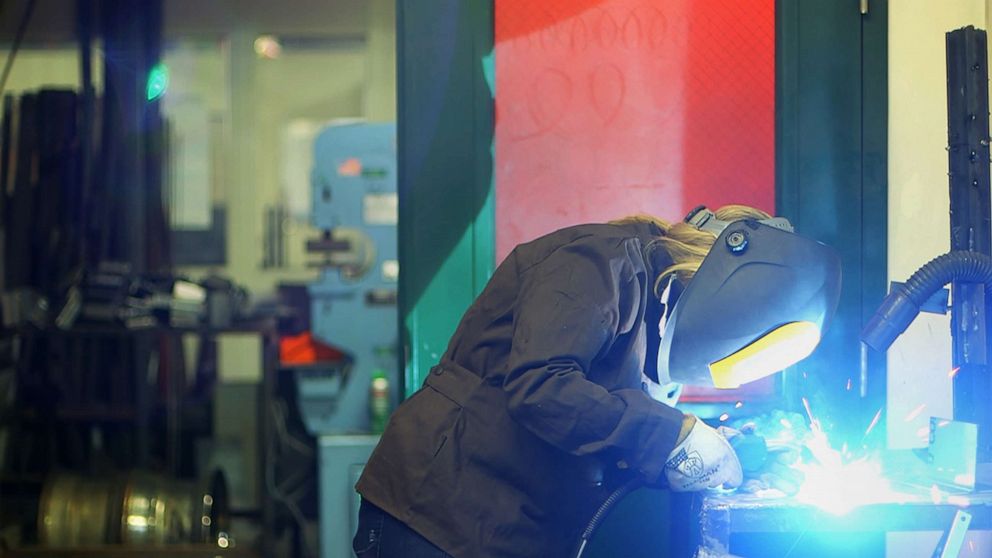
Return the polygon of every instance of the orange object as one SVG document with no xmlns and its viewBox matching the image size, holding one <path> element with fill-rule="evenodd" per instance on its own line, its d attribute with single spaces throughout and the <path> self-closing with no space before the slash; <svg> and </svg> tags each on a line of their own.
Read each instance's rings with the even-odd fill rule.
<svg viewBox="0 0 992 558">
<path fill-rule="evenodd" d="M 284 336 L 280 341 L 280 362 L 284 365 L 302 365 L 344 360 L 345 354 L 339 350 L 314 338 L 311 332 L 308 331 L 294 336 Z"/>
</svg>

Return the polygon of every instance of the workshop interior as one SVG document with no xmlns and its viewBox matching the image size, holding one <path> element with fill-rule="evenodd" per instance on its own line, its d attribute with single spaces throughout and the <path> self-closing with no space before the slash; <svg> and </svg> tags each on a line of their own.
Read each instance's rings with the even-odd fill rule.
<svg viewBox="0 0 992 558">
<path fill-rule="evenodd" d="M 464 314 L 514 247 L 561 228 L 644 214 L 714 232 L 715 247 L 677 302 L 650 359 L 679 386 L 662 398 L 707 424 L 746 433 L 731 440 L 746 479 L 739 488 L 677 493 L 658 486 L 623 485 L 604 502 L 565 556 L 633 558 L 992 557 L 992 193 L 990 189 L 989 62 L 992 0 L 471 0 L 0 0 L 0 557 L 352 557 L 361 500 L 354 487 L 396 408 L 425 385 Z M 731 203 L 756 207 L 775 218 L 721 223 L 708 211 Z M 759 474 L 788 454 L 789 478 Z"/>
</svg>

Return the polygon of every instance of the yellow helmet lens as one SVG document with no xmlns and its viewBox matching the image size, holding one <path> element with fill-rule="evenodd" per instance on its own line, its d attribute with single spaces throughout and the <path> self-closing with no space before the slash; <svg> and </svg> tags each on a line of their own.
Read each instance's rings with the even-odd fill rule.
<svg viewBox="0 0 992 558">
<path fill-rule="evenodd" d="M 724 358 L 709 365 L 714 387 L 722 389 L 736 388 L 743 384 L 763 378 L 794 364 L 810 355 L 820 341 L 820 330 L 816 324 L 806 321 L 789 322 L 776 328 L 742 349 Z"/>
</svg>

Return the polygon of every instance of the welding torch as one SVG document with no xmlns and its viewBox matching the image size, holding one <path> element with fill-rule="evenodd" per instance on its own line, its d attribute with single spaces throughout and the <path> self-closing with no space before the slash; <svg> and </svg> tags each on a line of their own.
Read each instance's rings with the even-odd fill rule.
<svg viewBox="0 0 992 558">
<path fill-rule="evenodd" d="M 749 425 L 739 430 L 731 429 L 727 427 L 719 427 L 732 432 L 725 433 L 741 464 L 745 477 L 745 487 L 749 477 L 756 478 L 771 464 L 773 459 L 783 451 L 784 446 L 768 442 L 766 438 L 755 433 L 753 425 Z M 596 511 L 581 534 L 575 558 L 581 558 L 589 540 L 617 503 L 631 492 L 645 485 L 641 477 L 635 477 L 615 490 Z M 789 479 L 783 483 L 765 480 L 770 486 L 790 495 L 798 491 L 798 480 L 794 483 Z M 795 490 L 791 490 L 793 484 L 795 484 Z M 773 473 L 772 477 L 779 476 Z"/>
</svg>

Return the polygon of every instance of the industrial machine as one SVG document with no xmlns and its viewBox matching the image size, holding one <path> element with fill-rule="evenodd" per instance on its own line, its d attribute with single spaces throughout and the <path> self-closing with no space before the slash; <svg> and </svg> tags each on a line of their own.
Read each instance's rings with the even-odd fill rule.
<svg viewBox="0 0 992 558">
<path fill-rule="evenodd" d="M 308 241 L 307 251 L 320 257 L 314 264 L 322 268 L 319 281 L 309 286 L 311 305 L 311 328 L 315 339 L 341 350 L 346 356 L 346 364 L 328 375 L 310 370 L 298 373 L 299 403 L 308 429 L 315 434 L 368 432 L 370 428 L 369 398 L 370 384 L 374 375 L 384 376 L 390 386 L 390 401 L 396 401 L 398 396 L 397 323 L 397 283 L 398 279 L 395 126 L 391 124 L 358 124 L 330 125 L 318 135 L 314 147 L 314 168 L 312 172 L 312 224 L 322 231 L 322 237 Z"/>
<path fill-rule="evenodd" d="M 351 537 L 356 529 L 358 497 L 353 488 L 366 459 L 379 439 L 374 433 L 383 427 L 385 417 L 399 399 L 397 284 L 398 280 L 397 237 L 396 138 L 394 124 L 351 123 L 327 126 L 317 137 L 314 146 L 314 166 L 311 177 L 312 224 L 323 232 L 319 238 L 308 241 L 307 251 L 319 258 L 313 263 L 321 268 L 320 279 L 309 286 L 311 331 L 315 341 L 329 345 L 344 355 L 337 363 L 318 363 L 294 368 L 298 404 L 305 427 L 318 439 L 320 552 L 322 558 L 351 557 Z"/>
</svg>

